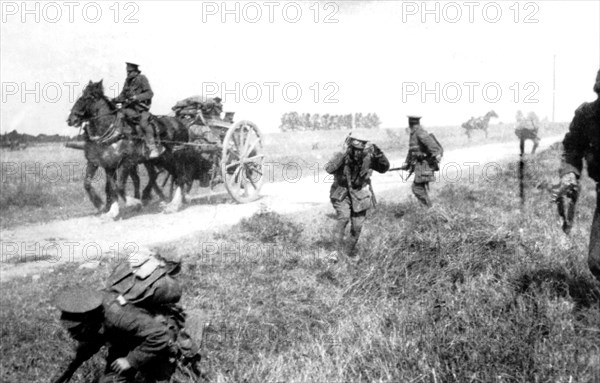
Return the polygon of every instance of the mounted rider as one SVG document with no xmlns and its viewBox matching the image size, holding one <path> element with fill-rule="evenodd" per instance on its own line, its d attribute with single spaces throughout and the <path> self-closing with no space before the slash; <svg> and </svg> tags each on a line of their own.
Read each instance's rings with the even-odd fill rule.
<svg viewBox="0 0 600 383">
<path fill-rule="evenodd" d="M 126 117 L 131 120 L 137 120 L 139 117 L 139 126 L 145 137 L 146 143 L 150 151 L 149 158 L 157 158 L 164 150 L 163 146 L 157 147 L 154 136 L 154 131 L 149 122 L 150 116 L 149 110 L 151 105 L 152 98 L 154 94 L 151 88 L 147 77 L 141 73 L 138 64 L 126 62 L 126 66 L 127 76 L 122 90 L 119 96 L 112 101 L 123 104 L 123 112 Z"/>
</svg>

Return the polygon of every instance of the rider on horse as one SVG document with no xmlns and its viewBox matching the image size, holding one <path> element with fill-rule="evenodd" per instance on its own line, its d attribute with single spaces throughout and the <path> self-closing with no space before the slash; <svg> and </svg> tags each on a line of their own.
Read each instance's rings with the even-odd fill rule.
<svg viewBox="0 0 600 383">
<path fill-rule="evenodd" d="M 126 62 L 127 77 L 124 84 L 122 91 L 118 97 L 114 99 L 114 103 L 124 103 L 123 112 L 126 117 L 131 120 L 135 120 L 139 118 L 139 125 L 145 137 L 146 143 L 150 151 L 149 158 L 155 158 L 162 154 L 163 148 L 158 148 L 155 142 L 153 129 L 149 122 L 150 115 L 149 111 L 151 104 L 153 93 L 148 80 L 146 76 L 142 75 L 138 64 Z"/>
</svg>

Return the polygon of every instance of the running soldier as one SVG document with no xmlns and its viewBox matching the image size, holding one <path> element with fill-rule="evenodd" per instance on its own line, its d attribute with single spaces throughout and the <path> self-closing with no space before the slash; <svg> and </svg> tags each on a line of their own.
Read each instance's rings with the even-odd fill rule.
<svg viewBox="0 0 600 383">
<path fill-rule="evenodd" d="M 333 231 L 333 239 L 335 246 L 335 250 L 331 255 L 332 260 L 337 261 L 339 254 L 345 254 L 357 261 L 356 252 L 356 247 L 367 212 L 375 204 L 375 197 L 372 190 L 370 178 L 373 170 L 383 174 L 388 170 L 390 165 L 388 160 L 381 150 L 363 137 L 351 133 L 346 140 L 345 151 L 336 153 L 333 157 L 325 166 L 326 171 L 334 176 L 334 181 L 330 190 L 330 200 L 336 212 L 336 221 Z M 350 240 L 344 247 L 344 234 L 348 222 L 350 222 Z"/>
</svg>

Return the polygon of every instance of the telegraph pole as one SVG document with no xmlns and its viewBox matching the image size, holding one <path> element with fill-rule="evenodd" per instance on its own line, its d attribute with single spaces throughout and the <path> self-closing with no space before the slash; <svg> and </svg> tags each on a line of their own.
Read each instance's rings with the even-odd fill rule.
<svg viewBox="0 0 600 383">
<path fill-rule="evenodd" d="M 556 67 L 556 54 L 554 54 L 553 57 L 553 95 L 552 114 L 552 121 L 554 124 L 555 120 L 555 103 L 556 83 L 555 71 Z"/>
</svg>

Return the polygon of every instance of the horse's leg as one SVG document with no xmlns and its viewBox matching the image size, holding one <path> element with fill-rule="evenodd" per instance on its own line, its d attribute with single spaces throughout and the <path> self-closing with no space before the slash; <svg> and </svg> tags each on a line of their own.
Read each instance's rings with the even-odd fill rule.
<svg viewBox="0 0 600 383">
<path fill-rule="evenodd" d="M 139 198 L 139 176 L 137 173 L 137 164 L 126 161 L 121 167 L 122 172 L 118 172 L 118 177 L 116 183 L 116 189 L 117 197 L 122 201 L 123 201 L 126 208 L 131 208 L 136 210 L 140 209 L 142 205 L 140 200 L 136 197 L 127 197 L 126 192 L 126 186 L 128 177 L 133 177 L 133 173 L 137 179 L 137 193 Z"/>
<path fill-rule="evenodd" d="M 140 198 L 140 178 L 137 169 L 137 165 L 135 165 L 131 167 L 129 175 L 133 183 L 134 187 L 134 198 L 139 200 Z"/>
<path fill-rule="evenodd" d="M 93 204 L 100 213 L 102 209 L 102 203 L 103 203 L 102 199 L 96 192 L 92 185 L 93 179 L 98 169 L 98 166 L 90 162 L 88 162 L 86 166 L 86 173 L 84 181 L 84 188 Z"/>
<path fill-rule="evenodd" d="M 172 178 L 171 188 L 175 187 L 175 191 L 171 193 L 171 201 L 166 206 L 164 210 L 165 213 L 172 213 L 176 212 L 180 210 L 184 202 L 184 196 L 186 175 L 183 169 L 179 168 L 176 165 L 171 172 Z"/>
<path fill-rule="evenodd" d="M 118 195 L 116 182 L 117 172 L 117 168 L 105 168 L 106 178 L 106 182 L 105 189 L 107 197 L 107 202 L 106 206 L 108 210 L 104 216 L 104 217 L 114 219 L 118 218 L 120 212 L 120 208 L 118 202 Z"/>
<path fill-rule="evenodd" d="M 154 166 L 148 163 L 144 163 L 149 178 L 148 183 L 144 189 L 142 195 L 142 201 L 145 205 L 152 199 L 151 193 L 153 188 L 161 200 L 164 200 L 165 198 L 161 188 L 157 184 L 157 180 L 158 174 Z"/>
</svg>

